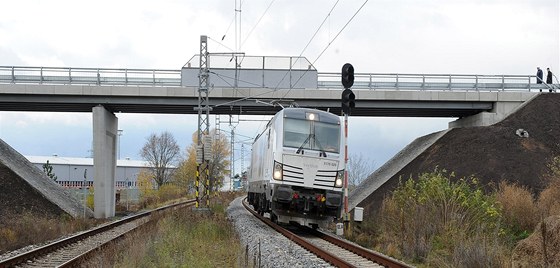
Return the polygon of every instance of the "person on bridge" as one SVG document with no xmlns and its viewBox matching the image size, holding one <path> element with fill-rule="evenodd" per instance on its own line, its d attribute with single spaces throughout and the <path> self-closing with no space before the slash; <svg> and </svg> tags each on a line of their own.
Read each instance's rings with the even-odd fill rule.
<svg viewBox="0 0 560 268">
<path fill-rule="evenodd" d="M 548 84 L 552 84 L 553 75 L 551 71 L 550 72 L 550 68 L 547 68 L 547 74 L 546 83 Z M 549 86 L 549 92 L 553 92 L 552 87 Z"/>
<path fill-rule="evenodd" d="M 537 79 L 537 84 L 542 84 L 543 80 L 543 73 L 542 69 L 539 68 L 541 67 L 537 67 L 537 75 L 536 73 Z"/>
</svg>

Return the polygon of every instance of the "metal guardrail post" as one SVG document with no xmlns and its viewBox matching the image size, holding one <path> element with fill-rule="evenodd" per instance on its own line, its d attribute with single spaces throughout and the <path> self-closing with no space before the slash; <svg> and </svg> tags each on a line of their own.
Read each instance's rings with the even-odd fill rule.
<svg viewBox="0 0 560 268">
<path fill-rule="evenodd" d="M 11 76 L 12 80 L 11 81 L 13 85 L 15 82 L 15 71 L 13 66 L 12 65 L 11 72 Z"/>
<path fill-rule="evenodd" d="M 369 74 L 369 82 L 368 87 L 371 91 L 372 87 L 372 74 Z"/>
<path fill-rule="evenodd" d="M 101 81 L 100 83 L 100 70 L 98 67 L 97 72 L 97 85 L 100 85 Z"/>
<path fill-rule="evenodd" d="M 289 78 L 289 83 L 290 87 L 289 87 L 291 90 L 292 86 L 292 57 L 290 57 L 289 72 L 290 77 Z"/>
<path fill-rule="evenodd" d="M 125 85 L 128 85 L 128 78 L 127 73 L 128 75 L 128 71 L 129 70 L 125 69 Z"/>
<path fill-rule="evenodd" d="M 475 75 L 475 90 L 478 91 L 478 75 Z"/>
<path fill-rule="evenodd" d="M 262 56 L 262 87 L 265 88 L 265 56 Z"/>
<path fill-rule="evenodd" d="M 399 90 L 399 74 L 396 74 L 396 89 Z"/>
<path fill-rule="evenodd" d="M 70 67 L 68 71 L 69 79 L 69 84 L 72 84 L 72 77 L 71 72 L 72 68 Z"/>
<path fill-rule="evenodd" d="M 451 73 L 449 76 L 449 81 L 448 88 L 451 92 L 451 88 L 452 78 Z"/>
<path fill-rule="evenodd" d="M 425 89 L 425 75 L 422 75 L 422 85 L 421 87 L 424 91 Z"/>
<path fill-rule="evenodd" d="M 504 91 L 505 87 L 505 78 L 503 74 L 502 76 L 502 91 Z"/>
<path fill-rule="evenodd" d="M 43 80 L 43 67 L 40 67 L 40 84 L 42 84 Z"/>
<path fill-rule="evenodd" d="M 156 79 L 155 78 L 155 70 L 152 70 L 153 78 L 153 86 L 155 86 Z"/>
<path fill-rule="evenodd" d="M 530 93 L 531 91 L 531 76 L 528 76 L 528 89 Z"/>
</svg>

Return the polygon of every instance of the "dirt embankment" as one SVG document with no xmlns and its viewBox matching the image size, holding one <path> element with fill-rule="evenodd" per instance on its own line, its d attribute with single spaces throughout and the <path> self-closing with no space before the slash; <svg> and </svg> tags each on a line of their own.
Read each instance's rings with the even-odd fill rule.
<svg viewBox="0 0 560 268">
<path fill-rule="evenodd" d="M 537 194 L 547 185 L 547 178 L 550 172 L 547 166 L 553 157 L 560 156 L 560 94 L 542 94 L 503 121 L 492 126 L 482 127 L 456 128 L 450 131 L 389 180 L 376 191 L 359 204 L 371 215 L 377 212 L 384 196 L 388 194 L 398 185 L 399 177 L 407 179 L 411 176 L 415 177 L 419 174 L 432 171 L 436 168 L 454 172 L 457 178 L 476 176 L 482 184 L 489 188 L 503 180 L 526 186 Z M 521 137 L 516 134 L 517 129 L 523 129 L 528 132 L 529 137 Z"/>
</svg>

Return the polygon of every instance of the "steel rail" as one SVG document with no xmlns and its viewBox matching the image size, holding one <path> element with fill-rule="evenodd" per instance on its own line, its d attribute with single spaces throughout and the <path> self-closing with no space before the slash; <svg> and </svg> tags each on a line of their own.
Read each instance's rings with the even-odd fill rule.
<svg viewBox="0 0 560 268">
<path fill-rule="evenodd" d="M 381 254 L 366 249 L 322 232 L 308 228 L 305 228 L 307 232 L 342 248 L 365 258 L 382 266 L 392 268 L 408 268 L 413 267 L 402 262 Z M 294 233 L 279 226 L 263 216 L 260 215 L 252 209 L 249 206 L 244 198 L 243 204 L 245 208 L 262 221 L 291 240 L 302 246 L 328 262 L 339 267 L 355 267 L 355 266 L 323 250 L 308 242 Z M 321 253 L 315 253 L 315 248 Z M 336 258 L 336 260 L 331 261 L 330 258 Z M 308 248 L 307 245 L 309 245 L 313 248 Z"/>
<path fill-rule="evenodd" d="M 306 241 L 305 239 L 301 238 L 292 232 L 281 227 L 274 223 L 270 220 L 260 215 L 252 209 L 250 208 L 245 199 L 244 198 L 243 203 L 244 207 L 256 217 L 271 227 L 275 230 L 304 248 L 326 261 L 338 267 L 356 267 L 351 264 L 337 257 L 332 255 L 328 252 Z"/>
<path fill-rule="evenodd" d="M 372 251 L 350 243 L 344 240 L 339 239 L 323 232 L 315 230 L 309 229 L 308 231 L 312 233 L 318 237 L 338 246 L 361 256 L 367 259 L 377 263 L 386 267 L 403 267 L 407 268 L 412 267 L 402 262 Z"/>
<path fill-rule="evenodd" d="M 25 262 L 47 254 L 66 246 L 107 231 L 127 223 L 165 211 L 165 210 L 177 208 L 181 206 L 194 204 L 195 200 L 194 199 L 168 205 L 155 209 L 130 216 L 120 220 L 105 224 L 95 228 L 54 242 L 31 250 L 1 261 L 0 262 L 0 267 L 12 267 Z M 82 260 L 96 250 L 91 250 L 81 254 L 63 265 L 68 267 L 73 266 L 77 262 Z M 112 240 L 113 241 L 124 236 L 120 235 Z M 101 247 L 106 244 L 105 242 L 103 245 L 99 245 L 97 248 Z M 131 231 L 135 229 L 134 227 Z"/>
</svg>

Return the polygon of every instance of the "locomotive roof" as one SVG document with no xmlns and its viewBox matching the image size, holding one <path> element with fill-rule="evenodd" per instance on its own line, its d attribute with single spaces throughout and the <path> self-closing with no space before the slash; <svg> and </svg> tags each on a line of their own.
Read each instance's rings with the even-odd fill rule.
<svg viewBox="0 0 560 268">
<path fill-rule="evenodd" d="M 320 110 L 313 109 L 307 108 L 285 108 L 281 111 L 284 113 L 284 117 L 290 118 L 301 119 L 306 119 L 307 117 L 307 113 L 311 112 L 317 114 L 318 116 L 318 121 L 323 122 L 336 124 L 340 123 L 340 121 L 339 117 L 334 114 Z"/>
</svg>

